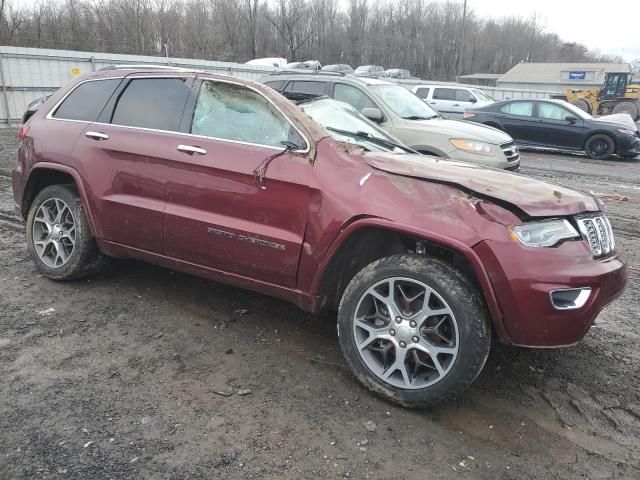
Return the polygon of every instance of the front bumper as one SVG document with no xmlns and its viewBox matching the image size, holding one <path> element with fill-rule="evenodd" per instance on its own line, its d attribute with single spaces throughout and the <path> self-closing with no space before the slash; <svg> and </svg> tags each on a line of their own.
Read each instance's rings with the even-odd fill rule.
<svg viewBox="0 0 640 480">
<path fill-rule="evenodd" d="M 627 279 L 626 265 L 615 253 L 604 259 L 594 259 L 586 241 L 568 241 L 554 248 L 542 248 L 524 247 L 514 242 L 484 241 L 474 248 L 486 268 L 503 315 L 500 340 L 504 343 L 527 347 L 546 348 L 574 345 L 583 338 L 602 309 L 622 293 Z M 572 289 L 574 288 L 591 288 L 591 294 L 582 308 L 567 310 L 558 310 L 551 304 L 550 293 L 554 290 Z"/>
<path fill-rule="evenodd" d="M 622 139 L 618 140 L 617 148 L 617 152 L 619 156 L 631 158 L 640 155 L 640 137 L 638 136 L 625 135 Z"/>
</svg>

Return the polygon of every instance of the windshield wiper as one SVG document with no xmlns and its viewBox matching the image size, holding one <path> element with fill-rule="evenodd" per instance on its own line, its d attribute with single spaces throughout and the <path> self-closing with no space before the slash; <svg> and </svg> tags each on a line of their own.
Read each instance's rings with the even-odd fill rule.
<svg viewBox="0 0 640 480">
<path fill-rule="evenodd" d="M 356 138 L 364 138 L 372 143 L 386 147 L 391 149 L 398 148 L 406 152 L 414 153 L 414 151 L 405 146 L 401 145 L 390 140 L 385 139 L 371 134 L 370 133 L 361 131 L 353 132 L 332 127 L 325 127 L 327 130 L 344 135 L 349 136 Z"/>
<path fill-rule="evenodd" d="M 417 115 L 412 115 L 408 116 L 402 117 L 403 119 L 410 120 L 429 120 L 435 118 L 436 118 L 440 115 L 433 115 L 429 117 Z"/>
</svg>

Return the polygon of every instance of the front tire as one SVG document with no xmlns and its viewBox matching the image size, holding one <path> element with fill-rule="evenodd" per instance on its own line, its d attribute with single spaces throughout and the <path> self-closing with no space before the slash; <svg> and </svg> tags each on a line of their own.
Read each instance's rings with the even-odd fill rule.
<svg viewBox="0 0 640 480">
<path fill-rule="evenodd" d="M 74 280 L 97 272 L 104 265 L 104 258 L 92 237 L 82 201 L 75 188 L 70 185 L 52 185 L 39 192 L 32 203 L 27 219 L 26 231 L 28 248 L 33 261 L 40 272 L 45 276 L 54 280 Z"/>
<path fill-rule="evenodd" d="M 615 151 L 615 144 L 613 139 L 609 136 L 605 134 L 597 134 L 589 137 L 585 144 L 585 152 L 589 158 L 593 159 L 604 160 L 608 159 Z"/>
<path fill-rule="evenodd" d="M 425 408 L 447 401 L 464 391 L 475 379 L 481 371 L 489 354 L 491 339 L 488 315 L 480 294 L 464 275 L 448 264 L 437 259 L 415 254 L 405 254 L 384 258 L 374 262 L 363 269 L 351 281 L 343 294 L 338 313 L 338 327 L 340 344 L 348 365 L 357 378 L 369 389 L 388 399 L 407 407 Z"/>
</svg>

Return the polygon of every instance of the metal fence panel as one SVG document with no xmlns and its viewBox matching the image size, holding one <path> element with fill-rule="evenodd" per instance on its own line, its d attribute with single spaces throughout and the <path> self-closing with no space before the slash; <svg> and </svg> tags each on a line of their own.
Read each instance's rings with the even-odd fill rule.
<svg viewBox="0 0 640 480">
<path fill-rule="evenodd" d="M 28 103 L 35 99 L 52 93 L 75 76 L 91 72 L 107 66 L 122 64 L 153 65 L 165 65 L 209 71 L 216 73 L 229 75 L 250 80 L 255 80 L 264 75 L 273 72 L 275 68 L 234 63 L 194 59 L 115 54 L 0 46 L 0 74 L 2 99 L 0 97 L 0 122 L 7 124 L 19 122 Z"/>
</svg>

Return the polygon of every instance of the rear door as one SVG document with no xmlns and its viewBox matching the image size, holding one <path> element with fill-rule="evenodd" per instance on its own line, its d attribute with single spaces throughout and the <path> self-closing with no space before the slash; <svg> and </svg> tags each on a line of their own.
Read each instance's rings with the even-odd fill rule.
<svg viewBox="0 0 640 480">
<path fill-rule="evenodd" d="M 519 143 L 524 144 L 537 144 L 540 137 L 539 131 L 540 125 L 539 121 L 535 116 L 535 101 L 521 100 L 523 101 L 515 101 L 507 103 L 500 108 L 497 116 L 504 130 Z"/>
<path fill-rule="evenodd" d="M 455 89 L 446 87 L 436 87 L 433 92 L 431 101 L 428 103 L 440 113 L 445 116 L 455 116 L 457 107 L 459 107 L 459 103 L 456 99 L 456 94 Z"/>
<path fill-rule="evenodd" d="M 131 76 L 126 79 L 109 101 L 97 122 L 87 126 L 75 147 L 75 154 L 83 165 L 83 175 L 91 189 L 100 226 L 99 236 L 108 241 L 146 251 L 161 253 L 163 248 L 162 237 L 167 179 L 167 162 L 177 155 L 173 147 L 174 139 L 190 90 L 191 77 L 184 75 L 174 76 Z"/>
<path fill-rule="evenodd" d="M 310 183 L 312 166 L 308 158 L 309 143 L 271 101 L 257 91 L 229 80 L 204 78 L 195 83 L 195 102 L 186 109 L 182 124 L 183 133 L 173 138 L 167 147 L 179 154 L 168 167 L 167 205 L 164 231 L 166 255 L 200 265 L 281 285 L 295 286 L 299 259 L 305 232 L 311 194 Z M 301 147 L 297 152 L 285 152 L 282 142 L 292 141 Z M 261 166 L 265 167 L 264 184 L 260 185 L 254 173 Z"/>
</svg>

